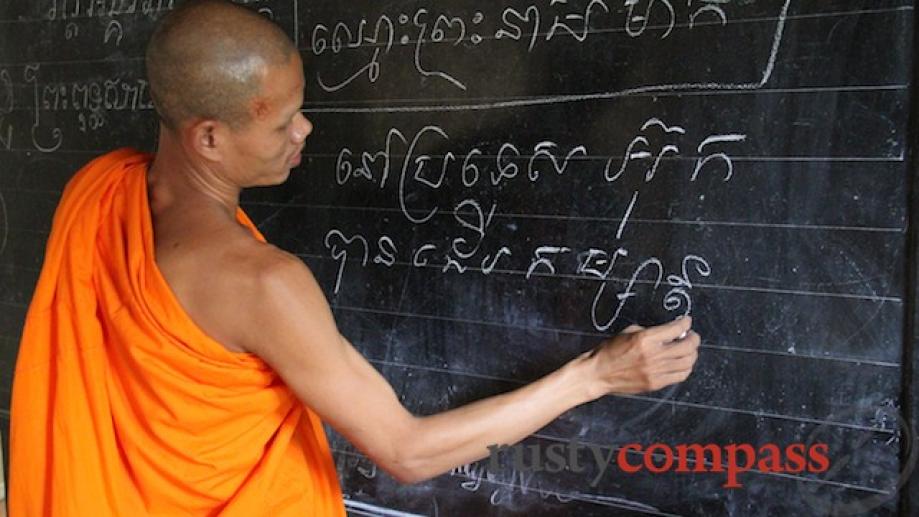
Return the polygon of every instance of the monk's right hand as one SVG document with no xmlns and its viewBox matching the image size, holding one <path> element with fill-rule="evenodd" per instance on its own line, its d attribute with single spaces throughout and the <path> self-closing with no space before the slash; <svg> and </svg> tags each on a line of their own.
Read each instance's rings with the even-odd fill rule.
<svg viewBox="0 0 919 517">
<path fill-rule="evenodd" d="M 586 355 L 593 364 L 592 370 L 594 379 L 591 395 L 595 398 L 610 394 L 631 394 L 659 390 L 672 384 L 684 381 L 691 374 L 697 358 L 700 336 L 691 329 L 692 319 L 687 316 L 662 325 L 646 328 L 635 325 L 628 327 L 620 334 L 603 342 Z"/>
</svg>

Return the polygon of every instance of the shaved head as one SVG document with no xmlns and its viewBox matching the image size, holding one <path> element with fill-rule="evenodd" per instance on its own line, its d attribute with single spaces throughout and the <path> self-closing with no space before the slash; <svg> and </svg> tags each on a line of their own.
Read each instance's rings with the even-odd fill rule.
<svg viewBox="0 0 919 517">
<path fill-rule="evenodd" d="M 191 0 L 172 11 L 159 23 L 152 36 L 146 50 L 146 65 L 152 100 L 162 123 L 170 129 L 177 129 L 183 122 L 193 119 L 216 119 L 235 127 L 244 126 L 250 119 L 249 102 L 259 94 L 262 79 L 268 67 L 288 64 L 297 51 L 295 45 L 279 27 L 251 10 L 223 0 Z"/>
</svg>

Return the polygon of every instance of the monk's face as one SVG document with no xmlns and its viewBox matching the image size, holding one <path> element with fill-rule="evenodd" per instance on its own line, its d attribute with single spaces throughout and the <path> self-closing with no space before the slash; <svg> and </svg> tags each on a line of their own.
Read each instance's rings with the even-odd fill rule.
<svg viewBox="0 0 919 517">
<path fill-rule="evenodd" d="M 233 174 L 244 187 L 280 184 L 287 179 L 290 169 L 298 165 L 305 140 L 312 130 L 312 125 L 301 113 L 305 86 L 301 59 L 294 54 L 287 65 L 265 67 L 259 94 L 250 100 L 249 111 L 252 119 L 244 126 L 230 132 Z"/>
</svg>

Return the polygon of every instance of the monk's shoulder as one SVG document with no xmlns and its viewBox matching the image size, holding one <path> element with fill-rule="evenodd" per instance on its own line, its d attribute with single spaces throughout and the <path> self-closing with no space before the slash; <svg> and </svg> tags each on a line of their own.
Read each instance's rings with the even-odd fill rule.
<svg viewBox="0 0 919 517">
<path fill-rule="evenodd" d="M 294 270 L 294 266 L 306 267 L 299 258 L 271 244 L 233 235 L 218 238 L 212 235 L 207 238 L 199 238 L 194 246 L 187 246 L 184 252 L 157 252 L 160 268 L 181 304 L 193 321 L 209 335 L 233 353 L 247 351 L 247 345 L 258 333 L 258 328 L 264 324 L 260 309 L 266 302 L 266 286 L 276 282 L 279 272 Z"/>
<path fill-rule="evenodd" d="M 221 274 L 226 277 L 229 282 L 233 283 L 243 303 L 254 308 L 265 302 L 265 298 L 271 295 L 274 287 L 290 281 L 297 276 L 302 274 L 306 267 L 298 257 L 269 243 L 259 242 L 250 242 L 229 252 L 230 257 L 224 262 L 229 266 Z"/>
<path fill-rule="evenodd" d="M 299 317 L 305 317 L 303 308 L 312 306 L 325 304 L 324 295 L 310 270 L 299 257 L 267 243 L 257 243 L 246 255 L 246 259 L 235 262 L 240 265 L 232 275 L 237 277 L 240 293 L 240 311 L 244 328 L 242 333 L 241 346 L 250 351 L 266 331 L 267 327 L 285 321 L 284 311 L 296 311 Z"/>
<path fill-rule="evenodd" d="M 251 294 L 256 297 L 272 295 L 280 287 L 288 285 L 292 282 L 301 283 L 307 278 L 312 279 L 312 275 L 309 269 L 299 257 L 268 243 L 257 243 L 252 246 L 252 250 L 247 255 L 248 259 L 244 261 L 249 270 L 247 276 L 252 279 L 251 286 L 254 290 Z"/>
</svg>

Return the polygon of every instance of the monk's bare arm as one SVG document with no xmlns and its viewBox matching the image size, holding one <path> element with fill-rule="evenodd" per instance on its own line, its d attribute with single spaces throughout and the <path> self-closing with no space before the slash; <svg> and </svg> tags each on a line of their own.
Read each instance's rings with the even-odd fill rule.
<svg viewBox="0 0 919 517">
<path fill-rule="evenodd" d="M 416 482 L 446 472 L 453 467 L 487 457 L 490 444 L 513 444 L 536 431 L 566 410 L 609 393 L 633 393 L 657 389 L 686 379 L 696 359 L 698 335 L 690 331 L 689 319 L 650 329 L 632 328 L 589 353 L 585 353 L 537 381 L 513 391 L 430 416 L 418 417 L 405 410 L 390 385 L 364 357 L 339 333 L 326 299 L 309 270 L 295 257 L 287 255 L 260 275 L 258 293 L 249 301 L 252 335 L 246 341 L 248 350 L 257 354 L 277 371 L 298 397 L 382 468 L 402 482 Z M 690 335 L 674 344 L 666 344 L 686 332 Z"/>
</svg>

